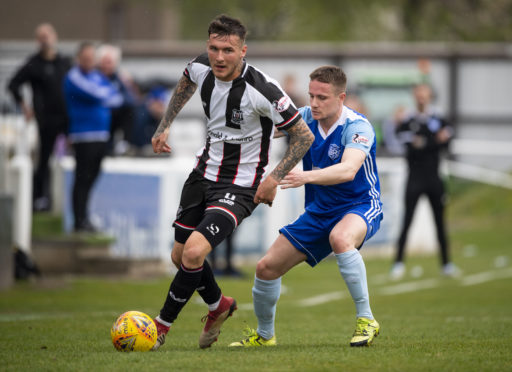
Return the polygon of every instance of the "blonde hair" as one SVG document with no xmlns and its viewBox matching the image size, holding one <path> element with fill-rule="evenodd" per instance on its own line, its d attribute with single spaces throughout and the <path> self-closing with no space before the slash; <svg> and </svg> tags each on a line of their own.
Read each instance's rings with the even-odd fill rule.
<svg viewBox="0 0 512 372">
<path fill-rule="evenodd" d="M 107 56 L 111 56 L 115 62 L 116 67 L 120 62 L 122 56 L 122 52 L 120 48 L 116 46 L 109 44 L 104 44 L 100 46 L 99 46 L 96 52 L 96 58 L 99 62 L 103 57 Z"/>
</svg>

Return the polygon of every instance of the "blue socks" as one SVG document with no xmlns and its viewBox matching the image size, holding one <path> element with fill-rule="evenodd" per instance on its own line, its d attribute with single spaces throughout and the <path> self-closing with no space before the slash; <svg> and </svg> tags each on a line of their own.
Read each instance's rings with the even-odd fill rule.
<svg viewBox="0 0 512 372">
<path fill-rule="evenodd" d="M 343 278 L 354 301 L 356 308 L 356 316 L 370 319 L 374 319 L 371 310 L 369 302 L 369 294 L 368 290 L 365 265 L 361 255 L 357 249 L 353 249 L 343 253 L 335 254 L 336 259 L 338 264 L 339 270 Z"/>
<path fill-rule="evenodd" d="M 276 305 L 280 295 L 281 283 L 281 278 L 273 280 L 263 280 L 255 277 L 253 289 L 252 287 L 253 301 L 255 314 L 258 320 L 258 325 L 257 332 L 262 338 L 269 339 L 275 335 L 274 326 L 276 309 Z"/>
</svg>

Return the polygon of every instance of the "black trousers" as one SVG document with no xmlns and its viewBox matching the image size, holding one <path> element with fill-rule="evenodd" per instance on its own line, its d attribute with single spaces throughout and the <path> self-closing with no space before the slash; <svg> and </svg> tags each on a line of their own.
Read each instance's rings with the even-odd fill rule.
<svg viewBox="0 0 512 372">
<path fill-rule="evenodd" d="M 225 241 L 224 239 L 225 245 L 225 254 L 226 266 L 224 270 L 229 271 L 233 270 L 232 257 L 234 250 L 233 240 L 235 232 L 234 230 L 233 233 L 226 237 Z M 211 262 L 211 266 L 213 270 L 217 269 L 218 268 L 216 260 L 217 254 L 215 249 L 212 249 L 212 250 L 209 255 Z"/>
<path fill-rule="evenodd" d="M 75 177 L 72 196 L 72 200 L 74 217 L 74 228 L 78 229 L 88 222 L 88 213 L 87 209 L 91 190 L 100 172 L 101 167 L 101 163 L 105 155 L 107 147 L 107 142 L 82 142 L 73 144 L 76 164 L 75 169 Z"/>
<path fill-rule="evenodd" d="M 122 106 L 111 110 L 112 117 L 111 118 L 110 137 L 108 147 L 108 152 L 112 153 L 116 144 L 113 142 L 116 138 L 116 132 L 120 131 L 122 135 L 122 139 L 126 141 L 130 141 L 132 139 L 135 113 L 135 108 L 130 105 L 124 105 Z"/>
<path fill-rule="evenodd" d="M 444 215 L 445 193 L 443 183 L 438 174 L 425 173 L 419 171 L 410 173 L 407 182 L 405 196 L 405 211 L 403 221 L 402 229 L 399 237 L 397 253 L 395 261 L 402 262 L 404 258 L 405 245 L 409 228 L 411 224 L 416 206 L 420 196 L 424 194 L 427 196 L 432 207 L 440 250 L 442 264 L 449 263 L 448 246 L 445 228 Z"/>
<path fill-rule="evenodd" d="M 44 197 L 50 199 L 50 180 L 49 159 L 53 151 L 56 139 L 59 134 L 65 134 L 67 123 L 65 118 L 60 119 L 38 120 L 38 126 L 39 148 L 38 159 L 36 168 L 34 172 L 33 183 L 33 199 L 35 200 Z"/>
</svg>

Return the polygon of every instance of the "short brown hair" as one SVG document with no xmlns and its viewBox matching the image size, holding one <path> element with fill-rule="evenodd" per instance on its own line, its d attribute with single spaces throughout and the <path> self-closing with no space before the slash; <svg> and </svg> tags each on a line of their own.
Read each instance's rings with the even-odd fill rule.
<svg viewBox="0 0 512 372">
<path fill-rule="evenodd" d="M 346 75 L 342 69 L 336 66 L 326 65 L 328 66 L 322 66 L 314 70 L 309 76 L 312 81 L 313 80 L 333 85 L 339 92 L 343 92 L 346 90 L 347 80 Z"/>
<path fill-rule="evenodd" d="M 78 56 L 86 49 L 90 48 L 94 48 L 95 50 L 95 44 L 89 41 L 82 41 L 78 46 L 76 54 Z"/>
<path fill-rule="evenodd" d="M 210 24 L 208 30 L 208 35 L 214 34 L 218 34 L 220 36 L 226 36 L 235 35 L 239 37 L 242 43 L 245 43 L 245 38 L 247 34 L 247 30 L 240 20 L 230 17 L 223 14 L 216 17 Z"/>
</svg>

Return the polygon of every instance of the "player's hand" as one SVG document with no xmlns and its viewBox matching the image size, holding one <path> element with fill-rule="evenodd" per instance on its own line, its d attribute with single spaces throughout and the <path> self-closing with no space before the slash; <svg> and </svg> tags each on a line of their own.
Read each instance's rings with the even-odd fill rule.
<svg viewBox="0 0 512 372">
<path fill-rule="evenodd" d="M 257 190 L 253 201 L 257 204 L 262 203 L 271 206 L 277 192 L 278 181 L 275 180 L 272 176 L 268 176 L 263 182 L 261 182 Z"/>
<path fill-rule="evenodd" d="M 446 128 L 442 128 L 436 135 L 437 142 L 441 144 L 447 143 L 450 139 L 452 135 L 450 131 Z"/>
<path fill-rule="evenodd" d="M 306 172 L 298 170 L 292 170 L 283 178 L 279 184 L 281 187 L 281 189 L 294 188 L 300 187 L 306 183 L 307 183 L 306 174 Z"/>
<path fill-rule="evenodd" d="M 416 149 L 423 149 L 426 145 L 426 141 L 425 137 L 419 135 L 415 135 L 411 143 L 412 147 Z"/>
<path fill-rule="evenodd" d="M 153 151 L 158 154 L 162 153 L 169 153 L 171 152 L 171 148 L 167 143 L 168 134 L 168 130 L 166 130 L 157 136 L 152 138 L 152 143 Z"/>
<path fill-rule="evenodd" d="M 23 102 L 22 101 L 21 108 L 26 122 L 28 122 L 34 118 L 34 112 L 32 108 L 28 105 Z"/>
</svg>

